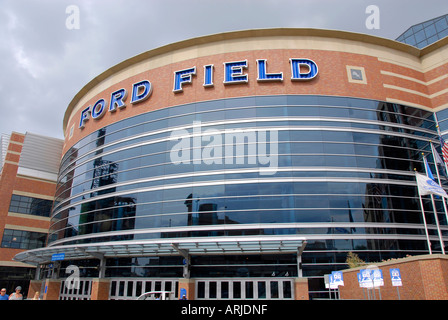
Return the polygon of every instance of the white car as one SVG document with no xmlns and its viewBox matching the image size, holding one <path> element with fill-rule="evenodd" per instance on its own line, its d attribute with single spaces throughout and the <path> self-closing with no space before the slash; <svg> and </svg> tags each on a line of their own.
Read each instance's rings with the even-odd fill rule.
<svg viewBox="0 0 448 320">
<path fill-rule="evenodd" d="M 174 300 L 175 298 L 174 292 L 166 291 L 150 291 L 152 292 L 147 292 L 139 296 L 136 300 Z"/>
</svg>

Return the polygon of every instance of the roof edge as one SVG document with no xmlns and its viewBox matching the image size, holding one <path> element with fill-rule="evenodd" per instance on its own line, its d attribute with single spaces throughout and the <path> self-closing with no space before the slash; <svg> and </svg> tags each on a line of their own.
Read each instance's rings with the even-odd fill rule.
<svg viewBox="0 0 448 320">
<path fill-rule="evenodd" d="M 64 137 L 71 113 L 78 102 L 87 92 L 113 74 L 118 72 L 132 65 L 153 57 L 173 51 L 203 44 L 229 40 L 233 40 L 251 37 L 290 36 L 305 36 L 324 37 L 342 39 L 362 42 L 381 46 L 393 49 L 407 53 L 416 57 L 420 57 L 433 51 L 444 45 L 440 43 L 443 39 L 421 50 L 415 47 L 394 40 L 366 34 L 337 30 L 306 28 L 272 28 L 268 29 L 252 29 L 219 33 L 192 38 L 169 44 L 144 52 L 123 61 L 111 67 L 100 74 L 87 83 L 73 98 L 69 104 L 64 115 L 63 122 L 63 127 Z"/>
</svg>

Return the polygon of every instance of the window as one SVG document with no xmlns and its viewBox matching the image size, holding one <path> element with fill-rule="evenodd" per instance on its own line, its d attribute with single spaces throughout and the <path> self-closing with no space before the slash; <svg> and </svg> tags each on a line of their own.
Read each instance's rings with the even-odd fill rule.
<svg viewBox="0 0 448 320">
<path fill-rule="evenodd" d="M 362 67 L 351 66 L 347 65 L 346 67 L 348 76 L 348 81 L 352 83 L 368 84 L 367 83 L 365 72 L 365 69 Z"/>
<path fill-rule="evenodd" d="M 1 246 L 3 248 L 25 249 L 29 250 L 30 249 L 40 248 L 45 246 L 45 242 L 47 234 L 45 233 L 34 232 L 19 230 L 5 229 L 3 235 Z"/>
<path fill-rule="evenodd" d="M 54 201 L 30 197 L 18 195 L 13 194 L 11 200 L 9 210 L 11 212 L 41 216 L 49 218 L 53 202 Z"/>
</svg>

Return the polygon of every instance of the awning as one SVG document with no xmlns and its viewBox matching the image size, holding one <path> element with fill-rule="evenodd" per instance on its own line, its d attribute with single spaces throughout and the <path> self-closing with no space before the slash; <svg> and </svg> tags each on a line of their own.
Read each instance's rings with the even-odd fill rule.
<svg viewBox="0 0 448 320">
<path fill-rule="evenodd" d="M 290 236 L 254 236 L 220 237 L 178 238 L 105 242 L 84 244 L 52 246 L 25 251 L 17 254 L 13 260 L 31 264 L 45 264 L 51 262 L 53 254 L 64 254 L 64 260 L 70 260 L 92 258 L 126 257 L 145 256 L 162 256 L 173 255 L 177 256 L 194 255 L 225 255 L 230 254 L 234 255 L 253 254 L 272 254 L 301 253 L 306 245 L 306 238 L 292 235 Z"/>
</svg>

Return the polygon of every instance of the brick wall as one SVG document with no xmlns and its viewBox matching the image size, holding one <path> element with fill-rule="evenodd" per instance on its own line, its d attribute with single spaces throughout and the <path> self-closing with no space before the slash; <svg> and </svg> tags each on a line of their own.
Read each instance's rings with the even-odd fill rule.
<svg viewBox="0 0 448 320">
<path fill-rule="evenodd" d="M 381 263 L 375 264 L 383 272 L 384 286 L 380 287 L 382 300 L 398 300 L 397 288 L 392 286 L 390 274 L 390 269 L 399 267 L 402 280 L 402 286 L 398 288 L 401 300 L 448 300 L 448 257 L 444 255 L 436 255 L 423 255 L 393 260 Z M 344 279 L 344 286 L 340 286 L 340 299 L 367 299 L 367 289 L 360 288 L 358 283 L 357 274 L 360 269 L 365 269 L 365 267 L 349 269 L 343 271 Z M 376 289 L 375 294 L 376 298 L 379 299 L 379 293 Z"/>
<path fill-rule="evenodd" d="M 5 227 L 15 229 L 41 232 L 45 233 L 49 229 L 50 219 L 31 215 L 9 213 L 10 200 L 13 193 L 17 193 L 38 198 L 53 199 L 56 188 L 55 182 L 29 177 L 17 175 L 22 148 L 25 138 L 24 134 L 13 132 L 11 135 L 3 168 L 0 177 L 0 241 L 2 240 Z M 25 266 L 12 260 L 15 255 L 24 250 L 8 248 L 0 248 L 0 265 L 5 266 Z"/>
</svg>

